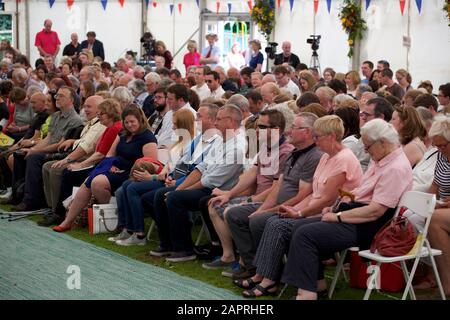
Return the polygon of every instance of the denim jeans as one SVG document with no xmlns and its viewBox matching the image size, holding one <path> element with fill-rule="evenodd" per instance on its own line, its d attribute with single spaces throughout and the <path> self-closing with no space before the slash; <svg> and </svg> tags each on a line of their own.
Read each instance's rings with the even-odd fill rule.
<svg viewBox="0 0 450 320">
<path fill-rule="evenodd" d="M 118 207 L 119 218 L 118 225 L 120 227 L 124 227 L 128 230 L 134 232 L 144 232 L 144 209 L 141 204 L 141 195 L 150 191 L 159 189 L 164 186 L 164 183 L 160 181 L 137 181 L 127 180 L 122 185 L 115 193 Z"/>
</svg>

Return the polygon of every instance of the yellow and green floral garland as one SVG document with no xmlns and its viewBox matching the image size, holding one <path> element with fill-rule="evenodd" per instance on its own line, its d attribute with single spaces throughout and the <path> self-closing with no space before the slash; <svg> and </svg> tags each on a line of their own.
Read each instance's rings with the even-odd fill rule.
<svg viewBox="0 0 450 320">
<path fill-rule="evenodd" d="M 267 41 L 269 41 L 270 36 L 275 24 L 275 19 L 273 1 L 265 0 L 257 0 L 251 11 L 251 16 L 252 20 L 256 23 L 258 27 L 260 32 L 264 35 Z"/>
<path fill-rule="evenodd" d="M 341 22 L 343 28 L 348 35 L 348 39 L 349 51 L 347 55 L 351 58 L 353 55 L 353 50 L 356 40 L 362 40 L 364 31 L 368 29 L 367 28 L 366 22 L 361 16 L 361 6 L 355 3 L 354 0 L 344 0 L 344 5 L 339 15 Z"/>
<path fill-rule="evenodd" d="M 447 18 L 449 22 L 448 26 L 450 26 L 450 0 L 446 0 L 444 5 L 443 9 L 446 14 L 446 18 Z"/>
</svg>

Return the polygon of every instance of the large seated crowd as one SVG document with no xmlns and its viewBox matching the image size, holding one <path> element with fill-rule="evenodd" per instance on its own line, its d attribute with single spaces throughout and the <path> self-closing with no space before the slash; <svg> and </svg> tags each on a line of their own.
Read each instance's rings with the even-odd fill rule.
<svg viewBox="0 0 450 320">
<path fill-rule="evenodd" d="M 404 68 L 393 72 L 386 60 L 363 62 L 361 69 L 339 73 L 328 67 L 323 71 L 306 67 L 291 50 L 290 42 L 285 42 L 270 71 L 262 72 L 263 58 L 259 41 L 250 41 L 250 50 L 244 58 L 237 46 L 233 46 L 226 71 L 220 64 L 215 35 L 207 35 L 208 46 L 198 53 L 196 41 L 189 41 L 184 61 L 186 75 L 172 67 L 172 56 L 162 41 L 154 41 L 156 69 L 138 65 L 131 52 L 116 61 L 106 62 L 102 44 L 91 31 L 80 45 L 76 33 L 65 48 L 63 57 L 55 64 L 60 42 L 51 27 L 51 21 L 46 20 L 44 29 L 35 39 L 41 57 L 32 67 L 26 57 L 3 39 L 0 50 L 0 130 L 15 141 L 12 146 L 3 147 L 0 156 L 0 201 L 11 205 L 14 212 L 52 208 L 38 224 L 62 233 L 74 227 L 87 206 L 93 203 L 108 204 L 114 196 L 118 211 L 117 233 L 108 239 L 121 246 L 146 245 L 144 217 L 149 214 L 157 225 L 159 245 L 148 253 L 173 263 L 208 258 L 202 266 L 207 269 L 223 269 L 222 275 L 233 279 L 234 284 L 242 288 L 244 297 L 274 295 L 283 283 L 298 287 L 297 299 L 317 299 L 326 288 L 323 263 L 339 251 L 350 247 L 369 248 L 374 235 L 392 216 L 403 194 L 410 190 L 434 193 L 439 200 L 432 217 L 428 237 L 432 247 L 444 251 L 436 259 L 445 294 L 450 296 L 450 83 L 436 84 L 424 80 L 417 88 L 412 88 L 412 77 Z M 192 232 L 195 216 L 200 213 L 207 230 L 209 245 L 194 246 Z M 434 287 L 435 283 L 425 263 L 425 274 L 416 283 L 418 287 Z"/>
</svg>

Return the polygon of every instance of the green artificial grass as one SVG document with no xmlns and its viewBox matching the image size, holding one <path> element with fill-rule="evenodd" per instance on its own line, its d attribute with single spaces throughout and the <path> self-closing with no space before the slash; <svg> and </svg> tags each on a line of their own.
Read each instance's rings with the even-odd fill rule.
<svg viewBox="0 0 450 320">
<path fill-rule="evenodd" d="M 156 258 L 148 255 L 149 251 L 157 247 L 159 242 L 156 228 L 152 233 L 151 237 L 146 246 L 135 246 L 123 247 L 107 240 L 112 234 L 104 234 L 90 235 L 87 229 L 78 228 L 67 232 L 67 234 L 78 239 L 140 261 L 173 271 L 181 275 L 193 278 L 221 288 L 227 289 L 237 294 L 241 294 L 242 290 L 232 284 L 232 280 L 221 275 L 222 270 L 209 270 L 202 268 L 203 260 L 198 260 L 180 263 L 173 263 L 167 262 L 162 258 Z M 333 296 L 333 300 L 362 300 L 365 290 L 359 289 L 349 288 L 348 283 L 341 276 L 338 282 Z M 390 293 L 378 292 L 374 290 L 371 296 L 371 300 L 387 300 L 400 299 L 403 293 Z M 296 289 L 289 286 L 280 299 L 287 299 L 296 294 Z M 325 272 L 328 285 L 330 285 L 334 274 L 334 267 L 327 267 Z M 193 229 L 193 239 L 196 239 L 200 229 L 200 225 L 195 225 Z M 150 217 L 145 219 L 146 230 L 148 230 L 152 221 Z M 40 220 L 40 215 L 27 218 L 36 222 Z M 420 291 L 415 294 L 426 298 L 430 296 L 430 292 L 425 291 L 425 295 L 420 295 Z M 10 207 L 0 205 L 0 209 L 7 209 Z M 273 299 L 268 296 L 263 299 Z M 207 240 L 203 236 L 203 243 Z"/>
</svg>

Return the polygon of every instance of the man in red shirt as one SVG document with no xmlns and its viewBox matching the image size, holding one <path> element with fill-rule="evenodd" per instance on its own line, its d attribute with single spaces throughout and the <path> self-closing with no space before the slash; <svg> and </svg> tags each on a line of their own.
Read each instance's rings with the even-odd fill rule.
<svg viewBox="0 0 450 320">
<path fill-rule="evenodd" d="M 56 57 L 60 49 L 60 41 L 57 33 L 51 30 L 52 26 L 52 20 L 48 19 L 44 21 L 44 29 L 36 34 L 35 40 L 35 44 L 42 58 L 43 56 L 50 55 Z"/>
</svg>

